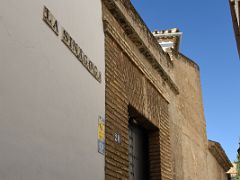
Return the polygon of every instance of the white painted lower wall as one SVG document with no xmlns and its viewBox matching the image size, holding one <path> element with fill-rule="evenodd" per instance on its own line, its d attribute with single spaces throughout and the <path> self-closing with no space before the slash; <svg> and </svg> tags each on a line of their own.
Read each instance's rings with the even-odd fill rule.
<svg viewBox="0 0 240 180">
<path fill-rule="evenodd" d="M 102 23 L 101 0 L 71 0 L 67 1 L 61 0 L 0 0 L 0 7 L 0 180 L 89 180 L 104 179 L 104 156 L 98 153 L 97 144 L 97 136 L 98 116 L 105 116 L 104 47 L 104 36 Z M 94 78 L 61 41 L 61 35 L 57 36 L 53 32 L 42 19 L 44 5 L 48 8 L 59 22 L 59 27 L 64 27 L 86 54 L 102 73 L 102 82 L 100 83 Z"/>
</svg>

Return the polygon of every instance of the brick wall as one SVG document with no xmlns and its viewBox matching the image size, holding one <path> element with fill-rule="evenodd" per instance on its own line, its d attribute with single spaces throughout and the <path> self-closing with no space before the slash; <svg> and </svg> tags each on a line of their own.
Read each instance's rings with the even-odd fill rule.
<svg viewBox="0 0 240 180">
<path fill-rule="evenodd" d="M 150 179 L 157 179 L 168 180 L 177 179 L 181 180 L 185 179 L 194 180 L 207 179 L 207 157 L 208 151 L 205 119 L 203 109 L 199 69 L 197 65 L 185 56 L 177 52 L 170 53 L 172 61 L 171 61 L 168 54 L 164 53 L 152 36 L 150 32 L 131 5 L 130 1 L 120 0 L 121 1 L 102 0 L 103 4 L 103 17 L 105 33 L 106 65 L 106 154 L 105 158 L 106 164 L 106 179 L 128 179 L 128 134 L 129 116 L 134 116 L 144 128 L 148 131 L 149 145 L 149 165 Z M 114 143 L 114 133 L 118 132 L 121 136 L 121 144 Z"/>
<path fill-rule="evenodd" d="M 106 179 L 128 179 L 128 131 L 129 115 L 137 116 L 137 118 L 142 125 L 149 131 L 149 139 L 150 179 L 172 179 L 171 151 L 170 144 L 169 124 L 168 107 L 168 103 L 154 86 L 139 68 L 126 53 L 119 43 L 114 38 L 110 32 L 106 32 L 105 37 L 105 47 L 106 51 L 105 55 L 106 65 L 106 153 L 105 157 L 106 165 Z M 119 144 L 114 141 L 114 133 L 118 132 L 121 136 L 121 143 Z M 134 112 L 130 110 L 134 108 Z"/>
</svg>

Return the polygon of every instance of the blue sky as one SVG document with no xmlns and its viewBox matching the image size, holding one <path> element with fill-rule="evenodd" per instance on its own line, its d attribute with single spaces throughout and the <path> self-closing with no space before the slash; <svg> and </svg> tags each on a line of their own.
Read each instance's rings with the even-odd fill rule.
<svg viewBox="0 0 240 180">
<path fill-rule="evenodd" d="M 166 1 L 160 0 L 132 0 L 132 2 L 139 13 L 151 31 L 166 29 L 177 27 L 183 32 L 183 38 L 181 44 L 180 51 L 194 61 L 199 64 L 201 73 L 201 81 L 203 94 L 204 108 L 207 127 L 208 139 L 214 140 L 220 142 L 222 146 L 225 150 L 231 162 L 236 159 L 236 154 L 240 133 L 240 61 L 238 57 L 235 39 L 232 24 L 228 0 L 207 0 L 195 1 L 185 0 L 181 1 L 177 0 Z"/>
</svg>

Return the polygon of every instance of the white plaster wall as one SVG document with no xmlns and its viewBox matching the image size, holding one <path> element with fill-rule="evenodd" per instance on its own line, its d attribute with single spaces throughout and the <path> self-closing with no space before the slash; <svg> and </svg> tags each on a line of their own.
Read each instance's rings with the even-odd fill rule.
<svg viewBox="0 0 240 180">
<path fill-rule="evenodd" d="M 98 153 L 97 146 L 97 131 L 98 115 L 104 116 L 105 112 L 104 51 L 104 38 L 101 15 L 101 0 L 95 0 L 7 0 L 0 0 L 0 7 L 0 180 L 87 180 L 104 179 L 104 156 Z M 101 84 L 96 80 L 92 76 L 73 55 L 42 19 L 43 5 L 49 8 L 59 22 L 59 25 L 64 27 L 103 74 Z"/>
</svg>

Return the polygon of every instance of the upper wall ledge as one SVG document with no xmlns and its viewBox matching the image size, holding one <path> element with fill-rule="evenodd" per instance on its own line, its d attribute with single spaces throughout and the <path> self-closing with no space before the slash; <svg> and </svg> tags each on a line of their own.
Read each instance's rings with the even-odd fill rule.
<svg viewBox="0 0 240 180">
<path fill-rule="evenodd" d="M 131 3 L 130 0 L 101 0 L 104 4 L 112 14 L 121 26 L 129 38 L 138 48 L 141 53 L 156 67 L 161 71 L 173 89 L 178 92 L 178 89 L 174 81 L 172 70 L 173 70 L 173 63 L 168 54 L 164 52 L 159 44 L 156 39 L 148 28 Z"/>
<path fill-rule="evenodd" d="M 232 163 L 231 163 L 222 147 L 219 143 L 215 141 L 209 140 L 208 142 L 208 146 L 209 150 L 211 153 L 215 158 L 219 164 L 225 171 L 226 172 L 232 167 Z"/>
</svg>

